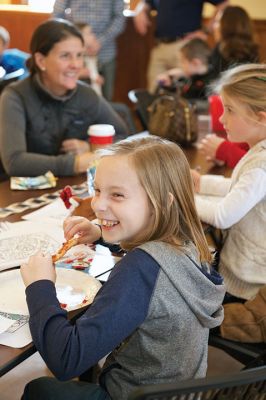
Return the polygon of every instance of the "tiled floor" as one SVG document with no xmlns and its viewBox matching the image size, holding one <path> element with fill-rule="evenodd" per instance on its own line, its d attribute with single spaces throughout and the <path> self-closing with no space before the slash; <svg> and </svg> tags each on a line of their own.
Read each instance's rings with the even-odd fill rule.
<svg viewBox="0 0 266 400">
<path fill-rule="evenodd" d="M 51 375 L 38 353 L 37 353 L 1 378 L 0 379 L 0 400 L 19 400 L 23 391 L 24 386 L 29 380 L 46 375 Z M 223 351 L 210 347 L 209 350 L 209 360 L 208 375 L 230 374 L 235 371 L 239 371 L 241 369 L 242 365 L 224 353 Z"/>
</svg>

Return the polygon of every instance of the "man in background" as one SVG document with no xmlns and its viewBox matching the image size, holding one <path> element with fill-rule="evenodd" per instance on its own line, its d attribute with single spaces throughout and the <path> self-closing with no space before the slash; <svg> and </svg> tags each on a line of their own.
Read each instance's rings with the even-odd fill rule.
<svg viewBox="0 0 266 400">
<path fill-rule="evenodd" d="M 124 30 L 125 22 L 123 14 L 124 4 L 123 0 L 55 0 L 53 13 L 54 17 L 68 19 L 75 23 L 86 23 L 90 25 L 95 36 L 91 41 L 88 55 L 95 56 L 97 55 L 99 64 L 98 67 L 99 72 L 104 78 L 104 83 L 102 89 L 103 94 L 106 99 L 110 101 L 113 95 L 115 76 L 117 50 L 116 41 L 117 36 Z"/>
<path fill-rule="evenodd" d="M 161 73 L 169 69 L 174 68 L 178 65 L 177 54 L 180 47 L 184 39 L 191 39 L 197 37 L 207 40 L 207 34 L 212 30 L 212 24 L 215 15 L 229 4 L 229 0 L 165 0 L 141 0 L 136 9 L 136 15 L 134 18 L 135 29 L 142 35 L 146 34 L 151 23 L 149 16 L 151 10 L 157 10 L 156 25 L 156 45 L 152 50 L 148 70 L 148 87 L 149 91 L 153 92 L 156 84 L 156 77 Z M 213 4 L 216 8 L 214 14 L 206 27 L 202 27 L 202 13 L 204 3 L 208 3 Z"/>
</svg>

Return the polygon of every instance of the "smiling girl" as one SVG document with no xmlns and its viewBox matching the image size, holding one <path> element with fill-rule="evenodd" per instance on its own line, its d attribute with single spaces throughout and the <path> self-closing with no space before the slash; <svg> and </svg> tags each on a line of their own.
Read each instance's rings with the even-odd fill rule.
<svg viewBox="0 0 266 400">
<path fill-rule="evenodd" d="M 94 302 L 73 327 L 68 321 L 66 312 L 61 309 L 55 294 L 54 269 L 50 256 L 38 255 L 31 257 L 28 264 L 21 267 L 22 274 L 26 287 L 27 299 L 30 312 L 30 326 L 34 343 L 49 367 L 58 378 L 65 380 L 78 376 L 110 352 L 100 376 L 100 386 L 82 382 L 59 382 L 54 379 L 44 378 L 33 381 L 26 386 L 23 399 L 65 399 L 67 393 L 70 399 L 114 399 L 125 400 L 138 385 L 168 382 L 206 375 L 209 329 L 221 324 L 223 314 L 221 305 L 224 295 L 224 288 L 221 277 L 212 270 L 209 263 L 212 259 L 195 208 L 192 182 L 188 163 L 180 148 L 175 144 L 155 137 L 127 142 L 121 142 L 109 148 L 102 157 L 96 171 L 95 182 L 95 195 L 91 203 L 101 228 L 82 217 L 72 217 L 67 220 L 64 227 L 66 239 L 81 232 L 80 243 L 86 243 L 98 240 L 102 234 L 104 240 L 113 244 L 118 242 L 128 252 L 115 266 L 108 280 L 96 295 Z"/>
<path fill-rule="evenodd" d="M 220 119 L 224 126 L 230 141 L 237 142 L 246 142 L 251 148 L 238 164 L 234 170 L 231 178 L 225 178 L 221 176 L 200 176 L 196 171 L 192 171 L 197 190 L 204 194 L 218 194 L 226 196 L 217 205 L 202 198 L 197 198 L 196 204 L 201 220 L 214 226 L 225 230 L 224 241 L 220 255 L 219 270 L 224 276 L 227 292 L 237 298 L 229 297 L 228 301 L 250 299 L 254 297 L 262 286 L 266 284 L 266 248 L 265 244 L 266 232 L 266 64 L 247 64 L 231 69 L 224 73 L 217 87 L 223 102 L 224 112 Z"/>
</svg>

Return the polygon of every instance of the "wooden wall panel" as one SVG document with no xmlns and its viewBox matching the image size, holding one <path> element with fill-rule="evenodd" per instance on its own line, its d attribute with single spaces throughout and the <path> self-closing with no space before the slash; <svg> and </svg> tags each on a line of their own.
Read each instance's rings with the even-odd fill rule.
<svg viewBox="0 0 266 400">
<path fill-rule="evenodd" d="M 130 89 L 137 88 L 142 88 L 146 87 L 146 73 L 150 52 L 155 42 L 153 33 L 154 27 L 148 34 L 144 36 L 139 35 L 135 30 L 132 18 L 128 18 L 124 33 L 119 36 L 118 41 L 117 73 L 116 78 L 116 83 L 114 96 L 116 101 L 124 102 L 129 104 L 127 94 Z"/>
<path fill-rule="evenodd" d="M 45 13 L 26 11 L 21 11 L 26 8 L 25 6 L 17 7 L 14 6 L 15 10 L 11 10 L 0 7 L 0 25 L 4 26 L 8 30 L 10 34 L 11 39 L 10 46 L 12 48 L 17 48 L 24 51 L 29 52 L 29 46 L 32 34 L 36 27 L 42 22 L 50 17 L 50 13 Z"/>
</svg>

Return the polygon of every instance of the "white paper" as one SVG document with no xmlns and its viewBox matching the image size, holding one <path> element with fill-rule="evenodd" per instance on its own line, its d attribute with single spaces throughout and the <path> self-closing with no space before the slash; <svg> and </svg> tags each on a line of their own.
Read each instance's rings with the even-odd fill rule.
<svg viewBox="0 0 266 400">
<path fill-rule="evenodd" d="M 42 221 L 46 223 L 58 224 L 57 225 L 62 227 L 64 219 L 68 217 L 70 214 L 70 209 L 65 208 L 64 202 L 60 199 L 56 199 L 56 200 L 47 205 L 42 207 L 37 210 L 30 213 L 29 213 L 21 218 L 31 221 L 36 221 L 38 222 Z"/>
<path fill-rule="evenodd" d="M 6 332 L 0 334 L 0 343 L 1 345 L 5 345 L 14 348 L 21 348 L 27 345 L 32 342 L 32 339 L 28 323 L 27 323 L 21 327 L 16 331 L 12 333 Z"/>
<path fill-rule="evenodd" d="M 12 319 L 6 318 L 0 315 L 0 335 L 3 331 L 4 332 L 12 325 L 14 321 L 10 320 Z"/>
<path fill-rule="evenodd" d="M 58 248 L 64 240 L 63 230 L 56 225 L 26 221 L 12 223 L 10 228 L 4 231 L 0 232 L 0 271 L 6 269 L 19 266 L 23 263 L 27 262 L 29 257 L 40 250 L 46 253 L 53 254 Z"/>
<path fill-rule="evenodd" d="M 108 278 L 111 272 L 111 270 L 119 259 L 119 258 L 113 256 L 108 248 L 97 244 L 96 249 L 96 253 L 91 264 L 89 272 L 90 275 L 96 277 L 102 281 L 107 281 Z M 104 272 L 107 271 L 106 273 Z"/>
</svg>

